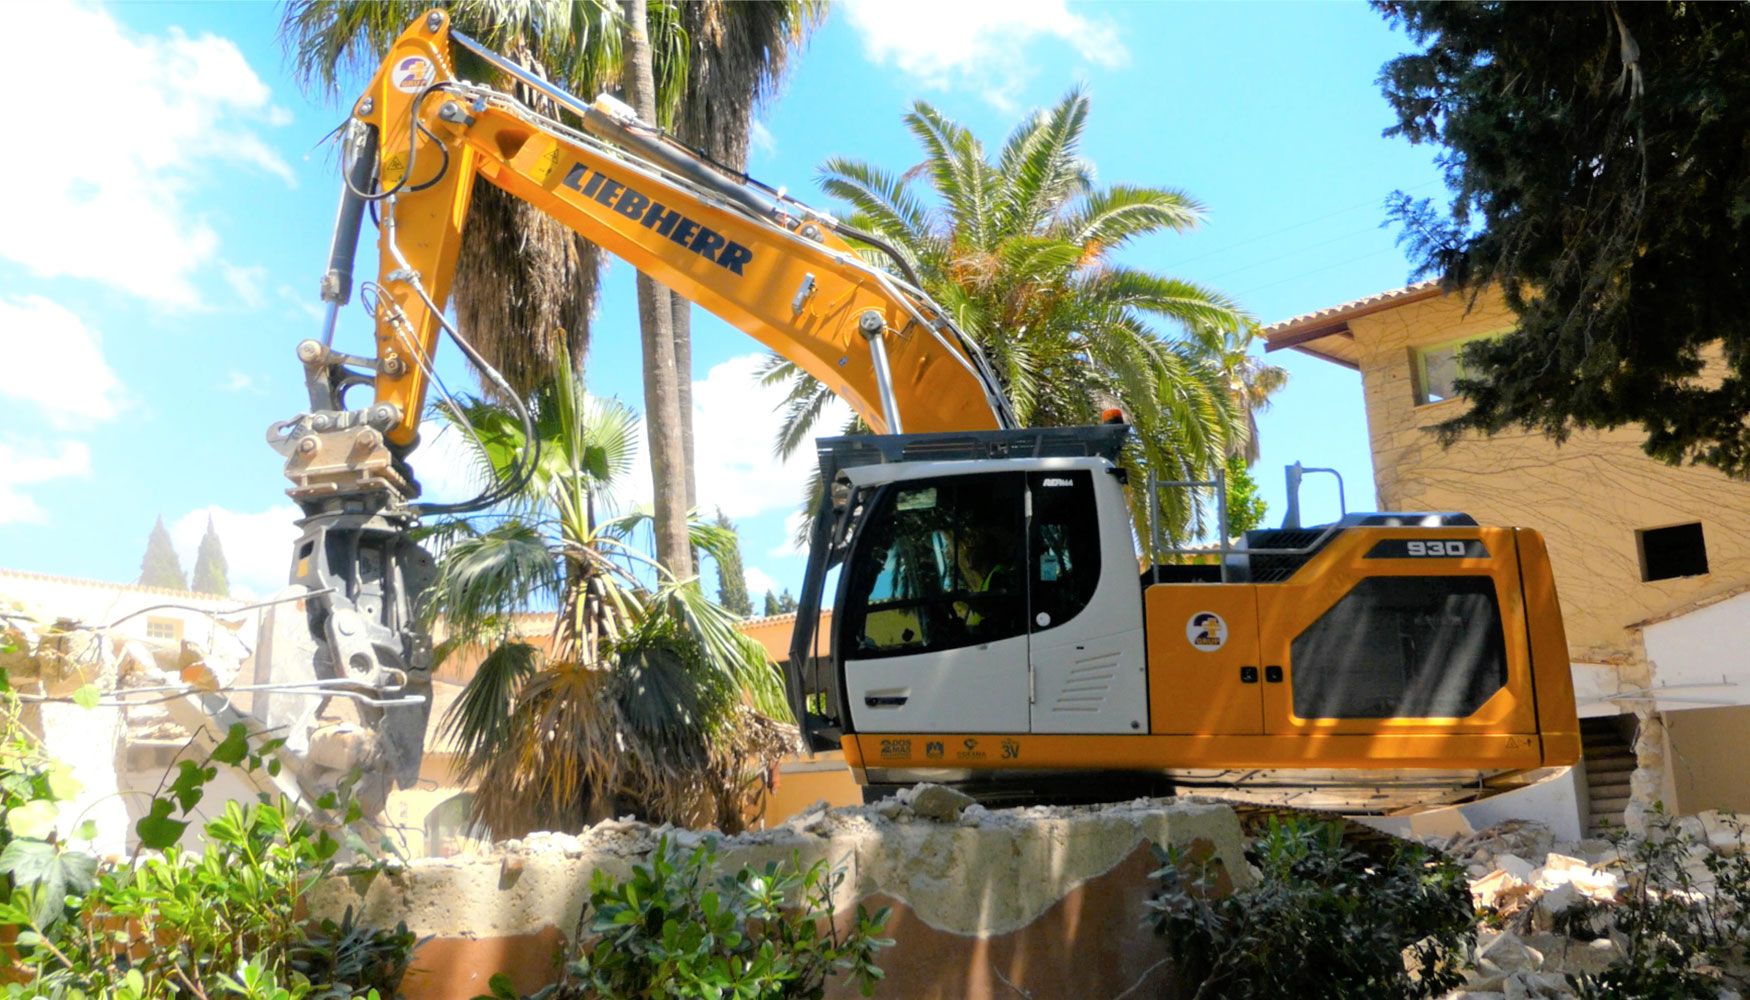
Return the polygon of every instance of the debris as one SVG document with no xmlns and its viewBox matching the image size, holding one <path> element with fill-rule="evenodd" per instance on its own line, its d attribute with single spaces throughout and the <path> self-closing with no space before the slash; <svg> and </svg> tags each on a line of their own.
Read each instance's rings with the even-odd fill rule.
<svg viewBox="0 0 1750 1000">
<path fill-rule="evenodd" d="M 967 807 L 973 805 L 975 801 L 971 796 L 946 786 L 930 783 L 922 783 L 901 791 L 894 797 L 918 816 L 946 823 L 955 822 Z"/>
<path fill-rule="evenodd" d="M 1503 931 L 1485 940 L 1480 937 L 1477 952 L 1479 967 L 1490 965 L 1506 973 L 1538 970 L 1543 966 L 1544 957 L 1541 952 L 1525 944 L 1518 935 L 1510 931 Z"/>
</svg>

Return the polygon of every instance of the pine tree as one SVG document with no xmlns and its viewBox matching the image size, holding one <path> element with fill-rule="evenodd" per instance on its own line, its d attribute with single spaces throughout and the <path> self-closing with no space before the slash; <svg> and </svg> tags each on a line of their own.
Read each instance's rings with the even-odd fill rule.
<svg viewBox="0 0 1750 1000">
<path fill-rule="evenodd" d="M 735 614 L 744 618 L 752 615 L 752 607 L 746 584 L 739 546 L 739 536 L 731 551 L 732 557 L 718 560 L 719 592 L 719 604 Z M 728 532 L 735 534 L 735 526 L 718 508 L 716 525 Z"/>
<path fill-rule="evenodd" d="M 771 590 L 766 590 L 764 597 L 764 609 L 763 613 L 767 617 L 775 616 L 783 613 L 778 600 Z"/>
<path fill-rule="evenodd" d="M 199 593 L 229 597 L 228 568 L 219 537 L 216 532 L 212 516 L 209 512 L 206 531 L 201 540 L 191 578 L 190 589 Z"/>
<path fill-rule="evenodd" d="M 798 607 L 798 603 L 786 587 L 782 592 L 777 602 L 778 608 L 778 613 L 783 614 L 793 613 L 797 611 Z"/>
<path fill-rule="evenodd" d="M 167 530 L 160 514 L 150 535 L 143 559 L 139 581 L 141 585 L 183 591 L 188 589 L 185 576 Z"/>
</svg>

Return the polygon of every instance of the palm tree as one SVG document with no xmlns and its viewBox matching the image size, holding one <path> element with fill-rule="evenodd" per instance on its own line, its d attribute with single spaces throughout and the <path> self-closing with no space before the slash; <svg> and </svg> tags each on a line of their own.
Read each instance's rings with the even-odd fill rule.
<svg viewBox="0 0 1750 1000">
<path fill-rule="evenodd" d="M 677 138 L 731 169 L 745 172 L 755 111 L 776 96 L 793 50 L 799 50 L 826 13 L 826 0 L 787 0 L 783 2 L 710 2 L 680 2 L 676 4 L 680 31 L 688 47 L 684 91 L 665 120 Z M 687 507 L 697 507 L 692 417 L 691 378 L 681 378 L 678 388 L 682 446 L 685 458 Z M 671 310 L 677 371 L 691 373 L 690 301 L 672 292 Z"/>
<path fill-rule="evenodd" d="M 443 621 L 441 656 L 469 646 L 487 653 L 441 726 L 461 747 L 460 778 L 475 786 L 475 819 L 497 836 L 518 836 L 533 829 L 574 830 L 603 817 L 629 812 L 657 822 L 739 829 L 747 801 L 745 776 L 767 769 L 792 743 L 780 680 L 760 645 L 735 630 L 736 616 L 705 598 L 696 579 L 677 580 L 646 554 L 638 539 L 648 528 L 648 513 L 612 515 L 614 487 L 636 461 L 636 415 L 621 403 L 589 397 L 562 352 L 554 373 L 530 398 L 541 446 L 541 464 L 526 489 L 498 510 L 453 521 L 435 530 L 445 544 L 427 613 Z M 472 450 L 482 476 L 503 475 L 523 446 L 521 423 L 499 404 L 473 399 L 445 413 Z M 511 626 L 514 613 L 543 605 L 557 609 L 546 653 L 523 641 Z M 717 558 L 728 558 L 734 534 L 695 519 L 691 542 Z"/>
<path fill-rule="evenodd" d="M 1247 425 L 1244 440 L 1236 450 L 1248 466 L 1259 458 L 1259 445 L 1256 415 L 1268 409 L 1272 397 L 1286 385 L 1288 375 L 1285 369 L 1264 362 L 1249 350 L 1257 340 L 1257 324 L 1248 321 L 1244 326 L 1221 328 L 1205 325 L 1193 325 L 1191 333 L 1206 357 L 1218 364 L 1225 375 L 1228 390 L 1245 414 Z"/>
<path fill-rule="evenodd" d="M 1136 429 L 1125 459 L 1135 471 L 1156 473 L 1163 481 L 1208 480 L 1248 435 L 1244 399 L 1231 391 L 1231 371 L 1204 338 L 1237 345 L 1242 356 L 1254 325 L 1234 303 L 1210 289 L 1118 263 L 1116 253 L 1143 235 L 1191 230 L 1205 214 L 1202 206 L 1178 190 L 1128 185 L 1096 187 L 1079 147 L 1091 103 L 1085 93 L 1074 89 L 1053 107 L 1036 113 L 1011 132 L 993 163 L 972 133 L 924 102 L 917 102 L 904 121 L 925 152 L 925 161 L 902 174 L 840 156 L 821 167 L 823 190 L 850 205 L 852 224 L 886 239 L 908 258 L 930 292 L 987 354 L 1023 425 L 1050 426 L 1097 423 L 1104 408 L 1119 406 Z M 776 449 L 786 455 L 810 436 L 826 402 L 826 389 L 794 366 L 774 360 L 761 377 L 787 385 L 791 394 Z M 1203 529 L 1207 498 L 1179 489 L 1161 494 L 1168 538 L 1186 537 Z M 1133 490 L 1138 526 L 1146 523 L 1146 502 Z M 1153 328 L 1159 320 L 1177 331 L 1169 338 Z"/>
</svg>

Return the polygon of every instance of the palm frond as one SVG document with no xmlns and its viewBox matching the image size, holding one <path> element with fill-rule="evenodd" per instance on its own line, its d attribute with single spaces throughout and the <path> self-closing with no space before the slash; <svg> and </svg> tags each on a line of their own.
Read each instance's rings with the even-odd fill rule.
<svg viewBox="0 0 1750 1000">
<path fill-rule="evenodd" d="M 916 244 L 931 227 L 928 212 L 912 192 L 904 179 L 864 162 L 843 157 L 831 157 L 819 167 L 820 185 L 825 192 L 848 203 L 859 216 L 859 228 L 908 244 Z"/>
<path fill-rule="evenodd" d="M 1039 114 L 1016 130 L 1026 137 L 1012 136 L 1004 150 L 1015 149 L 1015 162 L 1003 164 L 1008 196 L 1003 207 L 1005 227 L 1010 233 L 1031 233 L 1046 225 L 1062 205 L 1087 191 L 1089 170 L 1078 154 L 1080 137 L 1085 128 L 1090 102 L 1085 91 L 1076 87 L 1053 108 Z"/>
<path fill-rule="evenodd" d="M 561 583 L 557 563 L 540 531 L 523 521 L 512 518 L 484 532 L 455 540 L 449 547 L 439 567 L 438 577 L 428 595 L 427 614 L 434 618 L 441 616 L 452 631 L 470 635 L 484 619 L 501 619 L 522 608 L 555 598 Z"/>
<path fill-rule="evenodd" d="M 1102 258 L 1137 237 L 1163 231 L 1186 232 L 1198 226 L 1206 214 L 1204 206 L 1180 191 L 1124 185 L 1115 185 L 1090 194 L 1075 212 L 1065 218 L 1061 227 L 1065 239 L 1084 247 L 1092 260 Z"/>
<path fill-rule="evenodd" d="M 537 647 L 519 641 L 499 643 L 488 652 L 444 715 L 439 725 L 440 736 L 456 744 L 463 781 L 481 771 L 490 759 L 503 752 L 509 740 L 511 707 L 521 684 L 539 669 L 542 657 Z"/>
</svg>

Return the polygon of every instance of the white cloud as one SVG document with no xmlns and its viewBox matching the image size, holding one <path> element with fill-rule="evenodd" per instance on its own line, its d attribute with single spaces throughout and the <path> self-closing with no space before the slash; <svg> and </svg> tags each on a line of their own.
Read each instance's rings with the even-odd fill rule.
<svg viewBox="0 0 1750 1000">
<path fill-rule="evenodd" d="M 798 545 L 797 540 L 808 517 L 798 509 L 785 516 L 783 541 L 766 552 L 767 557 L 781 557 L 807 555 L 806 545 Z"/>
<path fill-rule="evenodd" d="M 817 462 L 812 442 L 807 442 L 782 463 L 773 456 L 773 443 L 782 420 L 783 388 L 758 385 L 754 375 L 766 356 L 752 353 L 715 365 L 693 388 L 696 475 L 700 505 L 708 510 L 720 507 L 732 520 L 795 507 Z M 847 420 L 850 410 L 837 400 L 830 403 L 818 426 L 824 431 L 836 432 Z"/>
<path fill-rule="evenodd" d="M 771 576 L 757 567 L 746 568 L 744 575 L 748 595 L 756 612 L 763 612 L 763 597 L 768 591 L 775 595 L 782 594 L 783 587 Z"/>
<path fill-rule="evenodd" d="M 1129 57 L 1114 25 L 1103 18 L 1081 16 L 1064 0 L 894 0 L 845 0 L 843 6 L 851 24 L 862 36 L 865 54 L 875 65 L 891 64 L 928 89 L 974 89 L 999 108 L 1010 108 L 1031 63 L 1022 50 L 1035 41 L 1054 40 L 1069 45 L 1082 59 L 1104 66 L 1123 65 Z"/>
<path fill-rule="evenodd" d="M 325 309 L 319 302 L 314 293 L 301 293 L 289 285 L 281 284 L 277 289 L 278 295 L 297 310 L 310 318 L 319 322 L 325 319 Z"/>
<path fill-rule="evenodd" d="M 711 515 L 719 508 L 734 521 L 795 506 L 817 461 L 813 447 L 807 443 L 782 464 L 771 451 L 780 423 L 784 390 L 758 384 L 754 374 L 767 356 L 753 353 L 723 361 L 693 383 L 696 485 L 699 508 Z M 654 493 L 649 470 L 647 432 L 640 419 L 638 453 L 631 475 L 616 493 L 615 509 L 622 511 L 651 505 Z M 834 433 L 848 420 L 850 409 L 835 399 L 824 412 L 819 427 Z"/>
<path fill-rule="evenodd" d="M 108 12 L 63 1 L 9 5 L 8 25 L 15 38 L 79 40 L 74 59 L 64 45 L 33 43 L 14 46 L 10 68 L 15 80 L 45 81 L 45 93 L 13 101 L 8 127 L 14 137 L 32 137 L 0 159 L 0 190 L 28 193 L 0 200 L 0 255 L 43 277 L 68 276 L 102 282 L 161 305 L 186 308 L 200 304 L 194 279 L 215 256 L 220 238 L 201 216 L 191 190 L 205 182 L 208 167 L 244 166 L 295 183 L 291 169 L 254 130 L 285 120 L 286 112 L 272 105 L 270 91 L 233 42 L 207 33 L 193 38 L 175 27 L 162 36 L 129 36 Z"/>
<path fill-rule="evenodd" d="M 237 295 L 242 305 L 253 310 L 264 301 L 263 284 L 267 276 L 267 269 L 261 265 L 239 266 L 220 260 L 219 265 L 222 276 Z"/>
<path fill-rule="evenodd" d="M 776 138 L 764 123 L 756 119 L 750 122 L 749 142 L 751 150 L 758 156 L 762 158 L 770 158 L 775 156 L 777 148 Z"/>
<path fill-rule="evenodd" d="M 253 377 L 243 372 L 233 369 L 228 372 L 226 379 L 219 385 L 222 391 L 237 393 L 248 392 L 260 396 L 264 391 L 258 381 Z"/>
<path fill-rule="evenodd" d="M 115 417 L 123 405 L 123 386 L 103 357 L 100 336 L 72 312 L 47 298 L 31 295 L 12 299 L 0 297 L 0 356 L 5 358 L 6 377 L 0 380 L 0 398 L 18 401 L 40 412 L 53 427 L 63 428 L 83 427 Z"/>
<path fill-rule="evenodd" d="M 41 523 L 47 520 L 46 512 L 29 496 L 19 491 L 19 487 L 70 477 L 88 478 L 90 474 L 90 454 L 87 446 L 79 442 L 63 441 L 50 452 L 40 448 L 22 448 L 0 441 L 0 524 L 20 522 Z"/>
<path fill-rule="evenodd" d="M 243 597 L 271 594 L 287 585 L 294 542 L 300 533 L 294 522 L 301 516 L 296 507 L 288 503 L 256 513 L 239 513 L 214 505 L 198 508 L 176 519 L 169 529 L 182 565 L 192 573 L 200 541 L 204 535 L 209 513 L 219 537 L 228 568 L 228 579 L 234 595 Z"/>
</svg>

